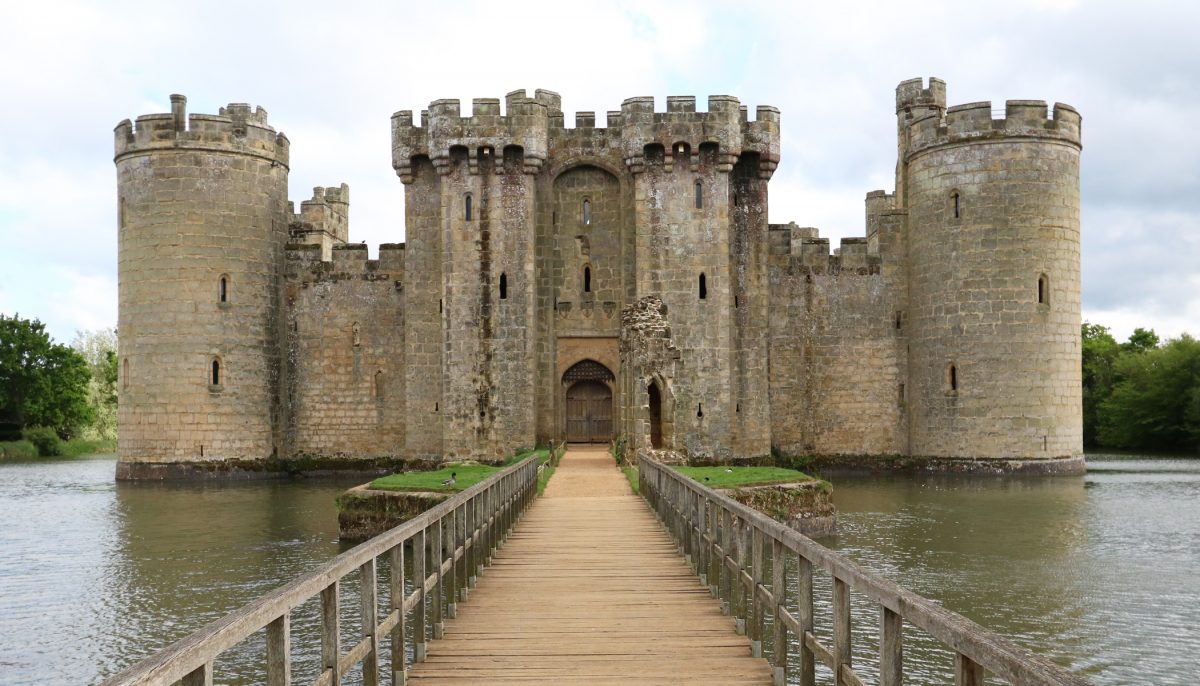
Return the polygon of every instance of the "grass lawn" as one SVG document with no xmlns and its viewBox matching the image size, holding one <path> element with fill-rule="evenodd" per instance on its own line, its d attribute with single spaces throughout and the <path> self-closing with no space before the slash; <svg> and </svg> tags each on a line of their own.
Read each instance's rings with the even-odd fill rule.
<svg viewBox="0 0 1200 686">
<path fill-rule="evenodd" d="M 813 480 L 810 476 L 797 470 L 775 467 L 747 467 L 734 466 L 692 467 L 680 466 L 673 468 L 680 473 L 713 488 L 730 488 L 742 486 L 790 483 Z"/>
<path fill-rule="evenodd" d="M 502 467 L 483 465 L 450 463 L 435 471 L 415 471 L 389 475 L 373 480 L 369 487 L 376 490 L 417 491 L 444 493 L 457 493 L 486 479 L 507 467 L 517 463 L 533 454 L 537 454 L 539 462 L 544 463 L 549 459 L 549 450 L 545 448 L 525 450 L 507 459 Z M 452 473 L 456 475 L 454 484 L 446 487 L 441 483 L 450 478 Z"/>
</svg>

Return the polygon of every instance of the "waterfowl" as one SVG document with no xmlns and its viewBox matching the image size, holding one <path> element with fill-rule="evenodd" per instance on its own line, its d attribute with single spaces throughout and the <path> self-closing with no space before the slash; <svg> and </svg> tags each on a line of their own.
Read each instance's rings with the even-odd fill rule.
<svg viewBox="0 0 1200 686">
<path fill-rule="evenodd" d="M 452 472 L 450 479 L 442 480 L 441 485 L 446 486 L 451 486 L 455 484 L 456 480 L 456 472 Z"/>
</svg>

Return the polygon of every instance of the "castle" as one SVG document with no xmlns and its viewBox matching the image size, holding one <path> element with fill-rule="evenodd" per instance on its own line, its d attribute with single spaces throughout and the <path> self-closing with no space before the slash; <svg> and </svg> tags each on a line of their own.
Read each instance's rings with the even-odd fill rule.
<svg viewBox="0 0 1200 686">
<path fill-rule="evenodd" d="M 894 195 L 876 190 L 866 195 L 866 237 L 843 239 L 837 251 L 815 229 L 767 223 L 768 183 L 780 159 L 779 110 L 759 105 L 753 116 L 732 96 L 711 96 L 703 113 L 692 97 L 669 97 L 662 113 L 648 96 L 628 99 L 600 127 L 593 112 L 579 112 L 569 129 L 557 93 L 514 91 L 504 100 L 476 99 L 465 117 L 457 100 L 437 100 L 418 116 L 402 110 L 391 118 L 393 165 L 405 188 L 405 243 L 380 245 L 377 261 L 348 239 L 349 187 L 318 188 L 297 210 L 288 202 L 289 140 L 268 125 L 266 111 L 234 103 L 214 115 L 187 114 L 185 97 L 172 95 L 171 112 L 122 121 L 115 130 L 119 206 L 120 478 L 169 478 L 197 473 L 430 464 L 452 459 L 499 460 L 523 448 L 554 441 L 620 442 L 630 451 L 665 448 L 694 461 L 735 461 L 777 454 L 832 456 L 863 462 L 909 459 L 1010 470 L 1075 471 L 1082 468 L 1080 356 L 1079 114 L 1068 105 L 1010 99 L 999 117 L 987 101 L 946 108 L 944 81 L 914 79 L 896 88 L 897 160 Z"/>
</svg>

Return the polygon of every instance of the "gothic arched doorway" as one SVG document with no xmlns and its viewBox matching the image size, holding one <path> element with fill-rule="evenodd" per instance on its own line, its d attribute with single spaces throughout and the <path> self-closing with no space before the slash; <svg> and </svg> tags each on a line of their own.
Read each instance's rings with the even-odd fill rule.
<svg viewBox="0 0 1200 686">
<path fill-rule="evenodd" d="M 574 365 L 564 373 L 563 382 L 565 389 L 565 434 L 567 442 L 584 443 L 606 443 L 612 440 L 613 432 L 613 395 L 611 385 L 614 379 L 612 372 L 602 364 L 591 360 L 584 360 Z"/>
</svg>

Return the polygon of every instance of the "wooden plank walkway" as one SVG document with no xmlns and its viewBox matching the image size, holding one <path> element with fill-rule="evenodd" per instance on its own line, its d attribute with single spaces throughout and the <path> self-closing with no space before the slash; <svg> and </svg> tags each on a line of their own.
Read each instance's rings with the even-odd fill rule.
<svg viewBox="0 0 1200 686">
<path fill-rule="evenodd" d="M 605 447 L 572 447 L 566 454 L 543 495 L 531 507 L 465 602 L 457 605 L 457 618 L 446 621 L 444 639 L 429 642 L 427 660 L 410 668 L 409 684 L 424 685 L 531 683 L 582 684 L 653 683 L 724 684 L 772 684 L 771 670 L 765 660 L 751 657 L 749 640 L 735 634 L 733 620 L 720 612 L 719 605 L 700 584 L 644 502 L 633 494 Z"/>
</svg>

